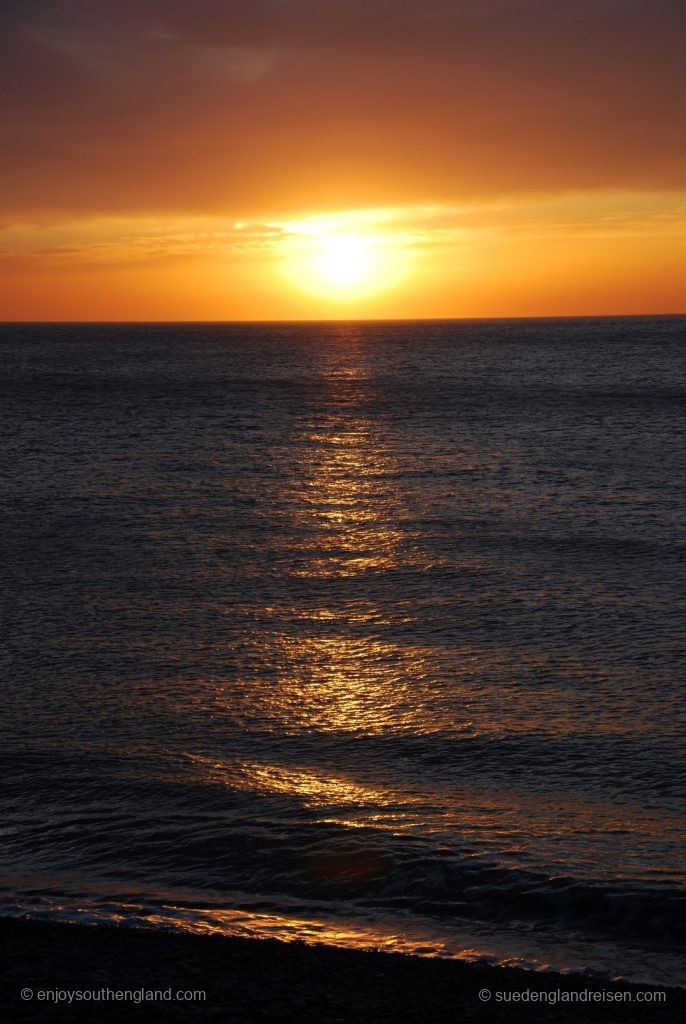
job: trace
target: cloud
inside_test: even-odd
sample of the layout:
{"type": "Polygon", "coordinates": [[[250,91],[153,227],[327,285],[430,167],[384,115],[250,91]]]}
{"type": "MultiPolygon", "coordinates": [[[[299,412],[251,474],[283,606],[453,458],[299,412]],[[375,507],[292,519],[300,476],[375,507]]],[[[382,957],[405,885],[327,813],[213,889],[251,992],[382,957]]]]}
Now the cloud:
{"type": "Polygon", "coordinates": [[[686,5],[674,0],[318,0],[122,0],[5,0],[0,16],[0,115],[3,119],[6,155],[0,167],[1,219],[61,215],[230,213],[248,218],[269,210],[462,201],[467,198],[580,189],[665,189],[686,187],[686,135],[683,130],[686,79],[681,44],[686,26],[686,5]]]}
{"type": "Polygon", "coordinates": [[[6,226],[0,239],[0,261],[7,270],[35,272],[42,270],[69,272],[78,267],[93,272],[142,268],[202,265],[258,264],[262,267],[279,263],[294,253],[316,246],[319,238],[339,233],[365,236],[394,251],[418,254],[454,251],[466,246],[516,244],[546,240],[614,240],[634,243],[646,239],[669,244],[670,240],[682,241],[686,234],[686,194],[627,193],[609,197],[603,193],[467,205],[422,205],[343,210],[314,215],[279,215],[265,222],[243,221],[229,222],[220,218],[169,218],[164,228],[159,220],[99,219],[58,223],[43,227],[6,226]]]}

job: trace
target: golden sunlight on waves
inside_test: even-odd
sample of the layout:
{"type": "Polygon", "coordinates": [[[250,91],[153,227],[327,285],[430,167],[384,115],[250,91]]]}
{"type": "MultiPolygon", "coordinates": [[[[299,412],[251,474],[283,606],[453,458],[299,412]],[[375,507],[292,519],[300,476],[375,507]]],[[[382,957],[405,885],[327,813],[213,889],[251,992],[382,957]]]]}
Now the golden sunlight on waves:
{"type": "MultiPolygon", "coordinates": [[[[472,843],[492,848],[496,856],[517,854],[533,838],[540,847],[549,846],[549,857],[554,865],[561,836],[584,839],[585,843],[578,851],[579,863],[594,862],[596,841],[602,844],[608,832],[650,837],[657,828],[677,834],[678,825],[669,814],[652,808],[634,816],[629,826],[623,810],[602,799],[569,798],[562,807],[554,793],[542,798],[510,785],[498,792],[488,787],[465,786],[448,779],[427,789],[397,779],[383,787],[366,785],[363,780],[308,766],[258,762],[238,758],[220,762],[205,756],[188,754],[186,758],[201,774],[205,782],[230,789],[294,800],[302,807],[319,813],[314,820],[353,829],[370,828],[397,833],[410,831],[420,823],[422,831],[446,843],[438,849],[443,853],[455,852],[450,839],[459,833],[463,851],[468,856],[472,843]]],[[[316,873],[329,869],[355,870],[354,858],[340,864],[335,863],[336,849],[323,849],[316,873]]],[[[628,846],[622,862],[630,867],[635,853],[628,846]]],[[[623,865],[608,865],[610,877],[623,865]]],[[[378,870],[385,873],[388,865],[379,863],[378,870]]]]}
{"type": "Polygon", "coordinates": [[[430,708],[417,706],[417,694],[425,670],[421,662],[421,652],[376,640],[349,638],[333,635],[282,634],[269,636],[270,656],[278,667],[279,685],[271,697],[271,719],[281,719],[280,728],[287,732],[305,732],[354,733],[369,735],[428,732],[440,729],[441,721],[432,722],[430,708]]]}
{"type": "MultiPolygon", "coordinates": [[[[403,499],[392,482],[397,472],[392,454],[379,438],[374,436],[370,423],[353,415],[345,408],[350,388],[356,389],[351,367],[340,368],[334,365],[331,377],[322,384],[329,397],[333,396],[345,415],[338,416],[329,414],[310,428],[305,437],[294,510],[298,526],[316,530],[326,554],[320,561],[308,562],[308,573],[316,574],[320,565],[326,571],[345,576],[375,569],[391,569],[400,565],[404,556],[403,499]]],[[[361,364],[354,367],[357,376],[363,376],[365,366],[361,364]]]]}
{"type": "Polygon", "coordinates": [[[421,796],[405,791],[389,791],[374,787],[367,787],[347,777],[326,774],[304,767],[252,762],[239,759],[229,762],[218,762],[204,757],[194,756],[189,759],[204,768],[208,781],[221,783],[237,789],[248,789],[263,793],[294,796],[300,799],[305,807],[314,808],[341,805],[353,805],[373,807],[384,807],[401,802],[405,805],[420,802],[421,796]]]}
{"type": "Polygon", "coordinates": [[[364,357],[340,365],[332,345],[331,365],[322,376],[322,391],[328,402],[347,414],[323,413],[304,430],[293,491],[286,497],[292,541],[291,563],[298,567],[293,575],[324,583],[331,602],[291,610],[285,622],[282,608],[278,619],[263,631],[261,657],[266,659],[276,680],[266,687],[257,679],[245,688],[246,714],[257,717],[265,701],[264,722],[287,733],[326,732],[372,735],[434,732],[447,726],[443,713],[429,700],[421,701],[424,682],[430,675],[430,652],[415,644],[406,644],[383,636],[390,624],[396,629],[413,621],[413,611],[401,608],[391,622],[387,609],[367,599],[350,606],[341,604],[338,580],[377,572],[399,572],[415,556],[402,525],[406,513],[395,481],[399,475],[391,453],[365,420],[348,412],[347,404],[364,374],[364,357]],[[355,625],[378,628],[376,636],[368,627],[356,636],[355,625]]]}
{"type": "Polygon", "coordinates": [[[288,916],[245,910],[226,910],[213,907],[188,913],[186,907],[173,905],[156,914],[146,914],[146,922],[153,926],[168,926],[171,920],[185,931],[203,934],[221,934],[259,939],[277,939],[281,941],[331,945],[346,948],[370,950],[374,949],[432,957],[443,957],[469,961],[484,955],[484,951],[475,948],[465,939],[460,938],[450,945],[442,938],[418,926],[410,928],[404,919],[398,930],[379,924],[366,926],[359,921],[288,916]]]}

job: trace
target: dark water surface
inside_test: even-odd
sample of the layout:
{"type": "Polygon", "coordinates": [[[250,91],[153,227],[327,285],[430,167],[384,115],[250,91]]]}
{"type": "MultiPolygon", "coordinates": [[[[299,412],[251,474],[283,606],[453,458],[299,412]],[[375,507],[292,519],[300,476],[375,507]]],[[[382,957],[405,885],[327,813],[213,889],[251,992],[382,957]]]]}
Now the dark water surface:
{"type": "Polygon", "coordinates": [[[1,910],[307,938],[622,974],[637,979],[685,981],[686,921],[683,693],[686,440],[686,318],[634,318],[601,320],[281,325],[7,325],[0,327],[2,623],[1,910]]]}

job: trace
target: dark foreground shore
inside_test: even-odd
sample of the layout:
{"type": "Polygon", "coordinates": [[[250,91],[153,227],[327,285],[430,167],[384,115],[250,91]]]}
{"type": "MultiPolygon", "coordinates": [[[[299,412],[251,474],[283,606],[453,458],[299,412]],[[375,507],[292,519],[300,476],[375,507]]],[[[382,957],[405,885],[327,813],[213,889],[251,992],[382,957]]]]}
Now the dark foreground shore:
{"type": "Polygon", "coordinates": [[[11,1022],[90,1021],[215,1021],[227,1024],[274,1022],[288,1024],[456,1024],[461,1021],[558,1022],[571,1020],[641,1022],[686,1020],[686,991],[607,983],[576,976],[562,976],[392,954],[344,950],[329,947],[105,927],[0,919],[1,1019],[11,1022]]]}

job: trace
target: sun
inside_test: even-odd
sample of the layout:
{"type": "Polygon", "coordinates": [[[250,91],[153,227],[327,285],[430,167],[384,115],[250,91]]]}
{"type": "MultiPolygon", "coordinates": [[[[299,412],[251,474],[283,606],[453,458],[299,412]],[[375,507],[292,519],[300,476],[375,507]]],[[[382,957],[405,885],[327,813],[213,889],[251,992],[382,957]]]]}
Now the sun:
{"type": "Polygon", "coordinates": [[[288,247],[283,268],[287,277],[297,288],[325,301],[338,302],[361,300],[393,287],[405,273],[406,257],[390,239],[380,234],[363,234],[335,228],[328,230],[312,230],[302,234],[288,247]]]}
{"type": "Polygon", "coordinates": [[[356,235],[334,235],[322,238],[320,246],[313,259],[313,269],[316,275],[333,288],[348,289],[358,287],[370,278],[374,271],[375,258],[370,240],[356,235]]]}

